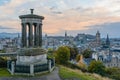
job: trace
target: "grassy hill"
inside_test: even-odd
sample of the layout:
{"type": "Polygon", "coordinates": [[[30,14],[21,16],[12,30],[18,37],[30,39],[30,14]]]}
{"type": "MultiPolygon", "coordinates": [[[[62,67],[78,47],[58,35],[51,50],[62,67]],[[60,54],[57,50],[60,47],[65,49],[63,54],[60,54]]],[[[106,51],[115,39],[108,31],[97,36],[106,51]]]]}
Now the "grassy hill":
{"type": "MultiPolygon", "coordinates": [[[[59,66],[59,73],[60,77],[64,80],[113,80],[105,77],[103,77],[97,74],[85,73],[80,70],[68,68],[69,67],[59,66]]],[[[8,72],[6,68],[0,68],[0,77],[28,77],[26,76],[19,76],[13,75],[13,76],[8,72]]]]}
{"type": "Polygon", "coordinates": [[[7,69],[5,68],[0,68],[0,77],[7,77],[5,76],[10,77],[11,76],[7,69]]]}
{"type": "Polygon", "coordinates": [[[60,77],[64,80],[64,79],[67,80],[75,80],[73,79],[78,80],[113,80],[105,77],[103,77],[97,74],[85,73],[84,73],[81,71],[76,69],[72,69],[67,67],[62,66],[58,66],[60,67],[59,70],[60,77]]]}

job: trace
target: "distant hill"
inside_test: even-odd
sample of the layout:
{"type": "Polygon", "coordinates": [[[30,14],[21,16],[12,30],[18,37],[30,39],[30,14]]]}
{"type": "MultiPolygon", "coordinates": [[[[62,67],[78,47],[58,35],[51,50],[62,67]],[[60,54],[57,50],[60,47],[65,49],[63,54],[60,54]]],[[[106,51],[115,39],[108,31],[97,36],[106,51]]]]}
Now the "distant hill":
{"type": "Polygon", "coordinates": [[[17,35],[21,33],[10,33],[2,32],[4,33],[0,33],[0,38],[14,38],[19,36],[17,35]]]}

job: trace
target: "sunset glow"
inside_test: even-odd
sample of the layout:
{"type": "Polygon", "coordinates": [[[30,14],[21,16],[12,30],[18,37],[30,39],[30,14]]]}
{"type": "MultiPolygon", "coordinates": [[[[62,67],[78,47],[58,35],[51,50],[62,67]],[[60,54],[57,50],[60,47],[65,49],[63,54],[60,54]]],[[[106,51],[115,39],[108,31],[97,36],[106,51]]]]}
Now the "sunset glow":
{"type": "Polygon", "coordinates": [[[70,35],[77,35],[72,33],[73,32],[79,33],[84,32],[94,34],[98,29],[106,35],[107,33],[110,34],[111,37],[119,37],[118,33],[120,34],[120,30],[116,35],[115,33],[119,30],[117,29],[120,29],[120,0],[0,0],[0,32],[9,32],[13,33],[17,32],[21,32],[21,27],[20,20],[18,17],[19,15],[28,14],[30,13],[29,9],[32,8],[36,9],[35,10],[34,13],[45,17],[45,19],[43,22],[43,31],[44,35],[46,33],[50,35],[60,35],[65,33],[62,33],[66,30],[68,31],[70,35]],[[115,29],[113,28],[115,27],[110,25],[114,23],[119,23],[117,26],[119,26],[115,29]],[[103,26],[107,24],[109,24],[109,27],[108,25],[106,29],[105,26],[103,26]],[[110,31],[113,29],[113,32],[110,31]],[[111,30],[108,29],[110,28],[111,30]],[[4,30],[3,28],[4,26],[4,30]],[[106,32],[107,31],[109,32],[106,32]]]}

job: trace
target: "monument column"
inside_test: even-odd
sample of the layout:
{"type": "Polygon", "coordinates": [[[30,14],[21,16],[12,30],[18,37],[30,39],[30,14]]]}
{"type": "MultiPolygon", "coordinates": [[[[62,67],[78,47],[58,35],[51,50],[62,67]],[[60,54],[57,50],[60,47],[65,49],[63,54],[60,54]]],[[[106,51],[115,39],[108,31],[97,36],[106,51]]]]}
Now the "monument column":
{"type": "Polygon", "coordinates": [[[36,15],[33,13],[34,9],[31,9],[31,14],[23,15],[19,16],[20,20],[21,18],[22,23],[26,23],[24,24],[22,24],[22,47],[42,47],[42,20],[45,18],[42,16],[36,15]],[[27,32],[28,34],[28,39],[27,36],[27,32]],[[26,31],[27,29],[28,27],[28,31],[26,31]],[[27,24],[28,26],[29,27],[26,26],[27,24]]]}
{"type": "Polygon", "coordinates": [[[26,23],[21,23],[22,27],[22,47],[26,47],[27,45],[27,41],[26,36],[27,38],[26,31],[26,23]]]}
{"type": "Polygon", "coordinates": [[[29,47],[32,47],[33,45],[33,29],[32,25],[34,24],[30,23],[29,24],[29,47]]]}
{"type": "Polygon", "coordinates": [[[36,29],[35,32],[36,30],[35,41],[35,46],[38,47],[39,45],[39,23],[37,23],[35,29],[36,29]]]}
{"type": "Polygon", "coordinates": [[[36,36],[37,32],[37,28],[35,23],[34,26],[34,47],[36,47],[36,39],[37,37],[36,36]]]}
{"type": "Polygon", "coordinates": [[[42,44],[42,24],[40,24],[39,27],[39,45],[41,48],[42,44]]]}

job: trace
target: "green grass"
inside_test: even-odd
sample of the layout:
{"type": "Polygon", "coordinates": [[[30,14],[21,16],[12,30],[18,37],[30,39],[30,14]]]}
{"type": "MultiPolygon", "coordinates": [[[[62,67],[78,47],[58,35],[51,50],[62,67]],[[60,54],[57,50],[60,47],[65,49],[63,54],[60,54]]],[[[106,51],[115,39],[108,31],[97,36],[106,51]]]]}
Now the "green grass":
{"type": "MultiPolygon", "coordinates": [[[[96,74],[84,73],[79,70],[77,70],[69,68],[63,66],[59,66],[59,74],[62,79],[66,79],[70,80],[74,78],[76,78],[78,80],[111,80],[107,78],[104,78],[96,74]]],[[[0,77],[22,77],[26,78],[27,77],[32,77],[32,76],[18,75],[12,75],[8,72],[6,68],[0,68],[0,77]]],[[[48,73],[42,73],[44,74],[40,74],[33,76],[36,77],[41,77],[39,76],[50,74],[48,73]]]]}
{"type": "Polygon", "coordinates": [[[0,68],[0,77],[25,77],[23,78],[32,77],[40,77],[40,76],[49,74],[49,72],[44,73],[40,74],[36,74],[35,76],[28,75],[30,76],[26,75],[11,75],[6,68],[0,68]]]}
{"type": "Polygon", "coordinates": [[[7,70],[6,68],[0,68],[0,77],[10,77],[11,75],[7,70]]]}
{"type": "Polygon", "coordinates": [[[86,73],[84,73],[79,70],[74,70],[66,67],[60,66],[59,73],[61,78],[64,79],[70,79],[70,80],[74,78],[82,80],[110,80],[108,79],[104,78],[106,79],[99,77],[101,76],[97,76],[97,77],[92,74],[86,73]]]}

